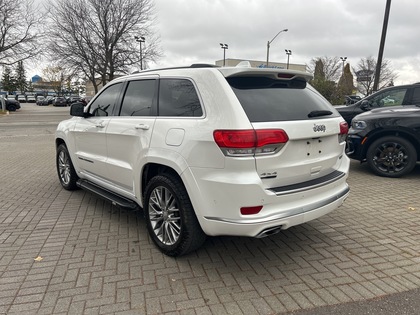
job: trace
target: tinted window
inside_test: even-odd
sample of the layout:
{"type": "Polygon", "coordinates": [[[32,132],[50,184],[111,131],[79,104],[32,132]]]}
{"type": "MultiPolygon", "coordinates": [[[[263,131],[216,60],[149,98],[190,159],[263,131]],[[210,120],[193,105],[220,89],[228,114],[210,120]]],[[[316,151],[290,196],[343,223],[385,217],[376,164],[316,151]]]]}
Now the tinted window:
{"type": "Polygon", "coordinates": [[[90,113],[94,116],[112,116],[113,111],[116,102],[120,93],[122,83],[117,83],[110,86],[103,91],[101,93],[94,101],[91,105],[89,109],[89,113],[90,113]]]}
{"type": "Polygon", "coordinates": [[[227,79],[243,107],[248,117],[251,122],[277,121],[300,120],[308,119],[308,115],[312,112],[317,111],[332,111],[331,115],[321,117],[337,117],[339,115],[327,101],[316,91],[303,80],[277,80],[259,77],[235,77],[227,79]]]}
{"type": "Polygon", "coordinates": [[[155,90],[156,80],[142,80],[138,81],[130,81],[126,90],[122,104],[120,115],[123,116],[150,116],[154,98],[155,90]]]}
{"type": "Polygon", "coordinates": [[[181,79],[160,79],[159,100],[159,105],[158,110],[159,116],[196,117],[200,117],[203,113],[199,99],[194,86],[189,80],[181,79]]]}
{"type": "Polygon", "coordinates": [[[379,92],[370,98],[369,102],[371,107],[376,107],[393,106],[402,105],[407,91],[407,88],[401,88],[399,89],[395,88],[397,89],[393,89],[382,91],[384,92],[379,92]]]}
{"type": "Polygon", "coordinates": [[[413,93],[412,103],[413,105],[417,105],[420,104],[420,88],[414,88],[413,93]]]}

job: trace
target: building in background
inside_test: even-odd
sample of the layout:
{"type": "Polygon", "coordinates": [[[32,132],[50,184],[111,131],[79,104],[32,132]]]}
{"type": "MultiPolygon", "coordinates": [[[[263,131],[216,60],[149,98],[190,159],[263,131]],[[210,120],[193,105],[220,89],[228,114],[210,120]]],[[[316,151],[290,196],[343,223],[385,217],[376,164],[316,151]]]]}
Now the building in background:
{"type": "Polygon", "coordinates": [[[43,81],[42,77],[38,75],[34,75],[31,79],[32,83],[32,89],[34,90],[31,92],[37,94],[35,95],[49,96],[47,95],[54,96],[58,93],[56,91],[57,89],[57,85],[61,84],[59,82],[55,82],[43,81]]]}

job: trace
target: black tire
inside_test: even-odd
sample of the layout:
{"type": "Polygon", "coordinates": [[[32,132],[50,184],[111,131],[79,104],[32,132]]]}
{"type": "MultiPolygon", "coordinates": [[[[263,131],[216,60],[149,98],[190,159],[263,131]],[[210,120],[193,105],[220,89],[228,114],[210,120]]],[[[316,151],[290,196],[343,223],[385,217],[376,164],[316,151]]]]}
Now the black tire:
{"type": "Polygon", "coordinates": [[[58,176],[61,184],[66,190],[75,190],[79,188],[76,183],[79,178],[78,177],[73,165],[67,148],[64,144],[60,144],[57,148],[56,153],[56,164],[58,176]]]}
{"type": "Polygon", "coordinates": [[[144,202],[144,213],[149,234],[156,246],[165,254],[169,256],[181,256],[197,249],[205,242],[206,236],[201,228],[186,190],[181,180],[175,176],[168,174],[154,176],[146,186],[144,202]]]}
{"type": "Polygon", "coordinates": [[[411,172],[415,166],[417,161],[417,152],[413,145],[405,139],[394,136],[388,136],[377,139],[369,146],[366,157],[369,166],[375,174],[379,175],[379,176],[395,178],[403,176],[411,172]]]}
{"type": "Polygon", "coordinates": [[[8,110],[13,112],[16,111],[16,106],[12,104],[13,105],[9,105],[8,108],[8,110]]]}

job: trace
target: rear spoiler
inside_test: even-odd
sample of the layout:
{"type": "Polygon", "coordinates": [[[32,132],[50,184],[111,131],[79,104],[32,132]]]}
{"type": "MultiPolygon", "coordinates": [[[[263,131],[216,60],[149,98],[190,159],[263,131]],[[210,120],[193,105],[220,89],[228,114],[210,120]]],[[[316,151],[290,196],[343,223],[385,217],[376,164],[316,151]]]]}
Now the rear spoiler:
{"type": "Polygon", "coordinates": [[[311,80],[314,76],[311,74],[306,72],[294,70],[290,70],[271,68],[261,68],[239,67],[224,67],[216,69],[221,72],[225,77],[248,76],[260,76],[269,77],[275,79],[289,80],[301,78],[307,81],[311,80]]]}

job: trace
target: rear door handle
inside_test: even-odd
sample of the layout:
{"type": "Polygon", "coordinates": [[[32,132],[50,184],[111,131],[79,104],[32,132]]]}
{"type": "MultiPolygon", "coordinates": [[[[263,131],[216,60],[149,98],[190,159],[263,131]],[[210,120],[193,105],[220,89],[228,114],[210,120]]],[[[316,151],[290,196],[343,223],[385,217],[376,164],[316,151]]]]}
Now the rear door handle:
{"type": "Polygon", "coordinates": [[[149,129],[149,125],[143,124],[139,124],[135,126],[135,130],[136,129],[148,130],[149,129]]]}
{"type": "Polygon", "coordinates": [[[94,125],[99,128],[104,128],[105,126],[106,125],[102,122],[99,122],[94,125]]]}

